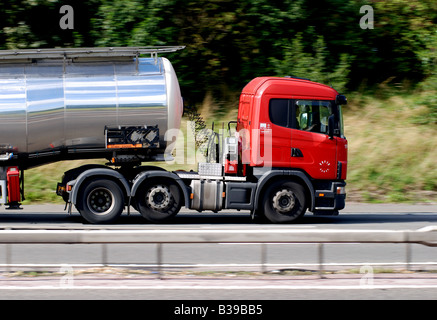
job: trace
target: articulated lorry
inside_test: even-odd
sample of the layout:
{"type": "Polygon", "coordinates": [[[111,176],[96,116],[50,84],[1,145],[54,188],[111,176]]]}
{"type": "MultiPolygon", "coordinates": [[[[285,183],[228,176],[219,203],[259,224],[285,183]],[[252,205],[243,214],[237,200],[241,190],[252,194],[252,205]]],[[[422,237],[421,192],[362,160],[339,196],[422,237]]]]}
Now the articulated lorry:
{"type": "Polygon", "coordinates": [[[249,210],[253,217],[260,216],[274,223],[290,223],[298,221],[307,211],[322,215],[336,215],[346,204],[347,141],[344,135],[341,105],[346,104],[346,98],[331,87],[297,77],[258,77],[249,82],[243,89],[240,96],[237,119],[232,119],[227,126],[230,130],[210,131],[209,160],[198,164],[198,171],[169,171],[150,163],[170,158],[174,150],[177,134],[168,134],[179,130],[183,113],[183,101],[176,73],[170,61],[157,54],[177,51],[184,47],[125,47],[119,48],[42,49],[36,50],[0,50],[0,203],[12,209],[19,209],[24,196],[24,170],[59,161],[82,159],[108,159],[107,165],[92,164],[84,165],[65,172],[55,192],[65,200],[69,213],[74,205],[88,223],[113,223],[126,209],[129,214],[131,206],[150,222],[159,223],[166,222],[176,215],[182,207],[198,211],[249,210]]]}

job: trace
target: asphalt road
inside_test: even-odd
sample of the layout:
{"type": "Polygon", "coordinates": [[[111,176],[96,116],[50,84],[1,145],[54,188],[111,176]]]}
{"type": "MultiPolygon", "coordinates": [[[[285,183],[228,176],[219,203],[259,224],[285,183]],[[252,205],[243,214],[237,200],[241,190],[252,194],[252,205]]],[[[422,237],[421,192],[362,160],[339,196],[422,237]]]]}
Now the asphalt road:
{"type": "MultiPolygon", "coordinates": [[[[394,244],[366,244],[324,245],[324,268],[328,270],[365,268],[362,274],[356,274],[345,279],[337,275],[320,280],[317,274],[293,277],[280,276],[275,272],[293,269],[316,271],[318,267],[318,246],[313,244],[302,245],[268,244],[266,254],[265,268],[271,273],[268,279],[233,278],[229,273],[217,278],[192,276],[183,278],[168,276],[159,281],[153,273],[132,282],[116,273],[110,273],[109,278],[101,274],[90,278],[74,275],[74,285],[66,288],[60,284],[64,277],[37,277],[29,278],[4,276],[0,277],[0,299],[209,299],[380,299],[437,299],[437,280],[432,273],[398,273],[406,267],[406,246],[394,244]],[[368,268],[387,268],[396,271],[395,276],[388,274],[372,274],[372,286],[363,286],[361,280],[369,276],[368,268]]],[[[134,229],[246,228],[257,229],[297,228],[328,229],[386,229],[393,230],[416,229],[437,224],[437,205],[350,204],[337,217],[319,217],[308,215],[297,225],[275,225],[253,222],[247,212],[202,213],[182,211],[171,224],[154,225],[148,223],[136,213],[123,216],[119,223],[103,228],[134,229]]],[[[110,265],[116,268],[118,264],[140,265],[147,270],[156,270],[156,245],[112,245],[105,247],[96,245],[0,245],[0,270],[28,264],[51,265],[55,268],[69,268],[76,271],[81,264],[110,265]]],[[[186,245],[169,245],[163,246],[163,262],[165,271],[193,269],[200,270],[241,270],[259,271],[261,245],[242,244],[186,245]]],[[[63,206],[44,205],[40,206],[28,206],[19,211],[10,211],[0,207],[0,229],[55,228],[67,229],[102,228],[84,223],[76,211],[70,216],[63,211],[63,206]]],[[[437,248],[411,244],[411,261],[414,268],[424,270],[437,270],[437,248]]]]}
{"type": "MultiPolygon", "coordinates": [[[[338,216],[315,216],[307,213],[300,223],[286,226],[303,227],[331,228],[374,229],[374,227],[388,229],[410,229],[419,228],[432,224],[437,224],[437,204],[418,204],[414,205],[404,204],[370,204],[348,203],[338,216]]],[[[182,209],[181,211],[171,223],[158,225],[150,224],[134,211],[129,217],[125,212],[116,225],[104,226],[107,228],[181,228],[221,226],[231,227],[235,225],[251,228],[264,227],[272,227],[277,228],[285,226],[263,224],[252,222],[248,211],[237,212],[229,210],[225,210],[219,213],[190,211],[182,209]]],[[[0,227],[18,228],[39,227],[86,228],[90,225],[84,223],[79,214],[74,209],[70,217],[66,212],[63,205],[29,205],[20,210],[6,210],[5,206],[0,206],[0,227]]]]}

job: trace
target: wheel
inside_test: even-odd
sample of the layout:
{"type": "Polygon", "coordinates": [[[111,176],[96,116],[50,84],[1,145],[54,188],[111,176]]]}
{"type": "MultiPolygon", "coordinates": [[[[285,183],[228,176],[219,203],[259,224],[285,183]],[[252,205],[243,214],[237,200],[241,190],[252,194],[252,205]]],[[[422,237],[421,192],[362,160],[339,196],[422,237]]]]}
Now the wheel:
{"type": "Polygon", "coordinates": [[[82,217],[87,221],[94,224],[103,223],[111,223],[118,219],[124,208],[124,198],[122,190],[118,184],[112,180],[102,179],[98,179],[94,180],[91,180],[82,187],[76,206],[82,217]]]}
{"type": "Polygon", "coordinates": [[[147,181],[141,186],[136,195],[136,201],[139,211],[144,218],[151,222],[159,223],[160,222],[166,222],[175,216],[179,211],[181,207],[181,192],[177,184],[170,180],[162,179],[158,180],[147,181]]]}
{"type": "Polygon", "coordinates": [[[270,222],[277,223],[290,223],[298,221],[305,213],[306,209],[306,205],[305,192],[303,186],[295,182],[277,181],[267,188],[263,201],[264,215],[270,222]]]}

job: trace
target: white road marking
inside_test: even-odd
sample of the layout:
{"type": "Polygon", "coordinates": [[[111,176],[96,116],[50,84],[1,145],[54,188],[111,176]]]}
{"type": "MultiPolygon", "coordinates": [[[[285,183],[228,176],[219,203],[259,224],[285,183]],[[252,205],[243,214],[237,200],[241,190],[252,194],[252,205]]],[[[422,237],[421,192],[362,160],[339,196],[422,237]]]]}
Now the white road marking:
{"type": "Polygon", "coordinates": [[[216,286],[194,285],[168,285],[164,286],[160,285],[146,286],[76,286],[50,286],[46,285],[42,286],[0,286],[0,291],[5,290],[188,290],[252,290],[256,289],[263,290],[340,290],[358,290],[381,289],[437,289],[437,285],[422,285],[408,284],[390,285],[385,285],[306,285],[254,285],[248,286],[234,285],[216,286]]]}
{"type": "MultiPolygon", "coordinates": [[[[59,268],[66,265],[75,268],[113,267],[116,268],[158,268],[158,264],[115,264],[117,263],[104,264],[98,263],[94,264],[58,263],[54,264],[0,264],[0,268],[59,268]]],[[[247,263],[245,264],[241,263],[219,264],[176,264],[178,263],[172,264],[165,263],[160,265],[161,268],[174,268],[178,267],[183,268],[197,268],[208,267],[212,268],[217,267],[228,267],[247,268],[245,267],[258,268],[262,265],[258,263],[247,263]]],[[[338,266],[338,267],[351,266],[353,267],[366,265],[369,266],[399,266],[403,267],[408,263],[404,262],[375,262],[365,261],[363,262],[335,262],[323,263],[323,267],[338,266]]],[[[263,266],[273,268],[297,268],[308,267],[319,268],[319,263],[302,263],[292,263],[288,264],[274,263],[265,263],[263,266]]],[[[410,262],[411,267],[418,266],[430,266],[437,265],[437,262],[410,262]]]]}

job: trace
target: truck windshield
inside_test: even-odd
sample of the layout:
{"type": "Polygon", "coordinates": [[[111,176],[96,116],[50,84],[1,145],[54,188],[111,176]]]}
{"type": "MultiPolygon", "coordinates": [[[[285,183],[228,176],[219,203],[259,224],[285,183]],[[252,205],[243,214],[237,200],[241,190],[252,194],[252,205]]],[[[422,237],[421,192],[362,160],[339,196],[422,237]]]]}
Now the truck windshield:
{"type": "Polygon", "coordinates": [[[339,120],[340,137],[343,138],[345,138],[344,131],[344,127],[343,116],[341,104],[336,107],[338,108],[339,120]]]}

